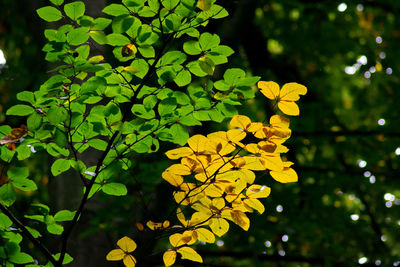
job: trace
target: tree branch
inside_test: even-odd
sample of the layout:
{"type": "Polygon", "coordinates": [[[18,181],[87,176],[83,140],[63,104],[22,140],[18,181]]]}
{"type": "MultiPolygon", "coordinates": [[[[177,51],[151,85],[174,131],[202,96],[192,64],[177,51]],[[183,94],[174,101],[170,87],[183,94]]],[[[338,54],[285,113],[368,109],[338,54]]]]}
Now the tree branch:
{"type": "Polygon", "coordinates": [[[53,265],[57,265],[57,262],[45,245],[43,244],[29,232],[25,226],[10,212],[7,207],[0,203],[0,210],[18,227],[22,232],[35,246],[39,248],[39,249],[42,253],[53,265]]]}

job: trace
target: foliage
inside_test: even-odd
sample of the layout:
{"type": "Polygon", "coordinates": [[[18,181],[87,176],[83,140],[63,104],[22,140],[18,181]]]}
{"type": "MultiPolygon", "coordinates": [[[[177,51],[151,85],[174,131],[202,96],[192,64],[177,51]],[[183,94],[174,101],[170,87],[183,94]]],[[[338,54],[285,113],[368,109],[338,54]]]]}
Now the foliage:
{"type": "MultiPolygon", "coordinates": [[[[220,237],[227,233],[230,221],[247,231],[251,225],[247,213],[263,213],[265,209],[259,199],[268,197],[271,188],[256,183],[255,171],[268,171],[275,180],[284,183],[297,181],[297,173],[290,167],[293,163],[280,157],[289,150],[283,144],[290,136],[289,119],[281,115],[267,116],[263,122],[252,122],[249,117],[237,114],[237,107],[255,96],[255,83],[265,95],[286,115],[300,115],[296,101],[307,92],[306,86],[289,82],[280,89],[276,83],[260,81],[239,68],[230,68],[225,71],[222,79],[214,81],[213,75],[217,66],[227,63],[234,50],[222,44],[218,35],[200,31],[210,20],[226,17],[228,12],[212,0],[126,0],[106,6],[103,11],[108,17],[93,18],[85,15],[86,7],[82,1],[66,3],[62,0],[50,0],[50,5],[37,9],[38,16],[48,22],[63,22],[59,29],[47,29],[44,34],[48,41],[43,48],[46,60],[57,65],[52,71],[53,75],[34,92],[22,91],[16,97],[24,104],[16,104],[7,110],[6,115],[26,117],[27,124],[15,129],[5,125],[0,127],[1,141],[1,160],[7,163],[5,180],[0,187],[0,230],[1,242],[5,244],[0,250],[0,260],[7,266],[18,264],[34,264],[34,258],[20,249],[24,235],[43,254],[48,266],[60,266],[74,260],[67,252],[70,235],[79,222],[88,201],[96,195],[125,196],[128,192],[128,180],[121,179],[120,174],[129,172],[135,163],[140,164],[137,154],[155,153],[165,141],[181,146],[165,153],[172,160],[181,159],[181,164],[171,164],[162,174],[162,178],[174,187],[173,194],[176,204],[173,211],[181,225],[170,225],[169,219],[159,223],[148,220],[145,227],[137,221],[139,231],[154,231],[154,239],[169,238],[169,249],[164,248],[163,259],[166,267],[174,264],[179,253],[181,258],[202,263],[202,257],[191,247],[196,241],[215,243],[215,235],[220,237]],[[20,191],[34,192],[39,188],[33,179],[29,179],[30,169],[17,161],[24,161],[43,150],[54,158],[50,171],[54,177],[70,171],[81,181],[82,195],[79,206],[73,211],[67,209],[51,212],[48,203],[31,203],[33,215],[25,214],[26,224],[16,218],[10,209],[15,203],[20,191]],[[231,117],[230,126],[234,129],[210,133],[206,136],[197,133],[189,138],[190,127],[203,125],[207,121],[221,122],[231,117]],[[59,236],[60,246],[56,253],[38,239],[48,234],[59,236]],[[85,151],[97,151],[99,155],[94,164],[84,160],[85,151]],[[98,45],[112,49],[112,57],[94,51],[98,45]]],[[[118,248],[107,253],[107,260],[122,260],[126,266],[135,266],[137,259],[131,254],[137,248],[136,242],[126,236],[117,241],[118,248]]],[[[147,258],[153,251],[147,251],[147,258]]]]}

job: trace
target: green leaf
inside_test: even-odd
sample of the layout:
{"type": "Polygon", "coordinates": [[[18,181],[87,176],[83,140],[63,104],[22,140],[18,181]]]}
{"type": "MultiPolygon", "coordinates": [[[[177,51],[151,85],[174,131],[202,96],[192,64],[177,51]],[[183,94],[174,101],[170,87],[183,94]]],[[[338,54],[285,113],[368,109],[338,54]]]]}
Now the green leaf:
{"type": "Polygon", "coordinates": [[[111,4],[107,6],[101,11],[109,15],[116,16],[125,15],[129,15],[129,10],[122,5],[120,4],[111,4]]]}
{"type": "Polygon", "coordinates": [[[187,85],[191,83],[191,75],[189,71],[184,69],[178,73],[174,80],[175,83],[180,87],[186,86],[187,85]]]}
{"type": "Polygon", "coordinates": [[[180,0],[162,0],[162,2],[161,0],[162,4],[166,9],[171,10],[173,9],[179,4],[180,0]]]}
{"type": "Polygon", "coordinates": [[[192,74],[197,75],[195,76],[202,77],[207,76],[207,73],[203,71],[199,64],[199,61],[191,61],[193,62],[189,62],[186,66],[192,74]]]}
{"type": "Polygon", "coordinates": [[[108,43],[108,40],[106,34],[102,31],[93,31],[93,30],[89,32],[89,36],[95,41],[99,44],[103,45],[104,44],[108,43]]]}
{"type": "Polygon", "coordinates": [[[99,17],[101,18],[96,18],[94,21],[94,26],[91,27],[91,30],[94,31],[102,31],[106,28],[111,24],[112,20],[107,18],[103,18],[99,17]]]}
{"type": "Polygon", "coordinates": [[[15,167],[13,168],[12,168],[7,171],[7,175],[9,178],[10,179],[23,179],[28,177],[29,173],[29,171],[27,167],[15,167]]]}
{"type": "Polygon", "coordinates": [[[37,232],[37,230],[27,226],[25,226],[27,230],[31,233],[34,238],[37,238],[42,236],[38,230],[37,232]]]}
{"type": "Polygon", "coordinates": [[[53,176],[56,176],[66,171],[70,168],[70,163],[68,160],[64,159],[58,159],[52,164],[51,169],[53,176]]]}
{"type": "Polygon", "coordinates": [[[201,53],[202,51],[202,49],[200,47],[199,42],[192,40],[185,42],[183,46],[183,49],[187,54],[192,55],[197,55],[201,53]]]}
{"type": "Polygon", "coordinates": [[[1,203],[6,206],[10,206],[15,202],[16,198],[16,193],[13,187],[10,183],[5,183],[7,184],[3,184],[0,188],[0,203],[1,203]]]}
{"type": "Polygon", "coordinates": [[[201,126],[203,124],[200,121],[194,118],[193,114],[191,114],[184,116],[179,119],[179,123],[186,126],[197,126],[197,125],[201,126]]]}
{"type": "Polygon", "coordinates": [[[64,10],[67,16],[71,18],[71,19],[75,21],[80,17],[84,15],[85,11],[85,5],[83,2],[79,1],[76,1],[65,5],[64,8],[64,10]]]}
{"type": "Polygon", "coordinates": [[[158,107],[158,111],[161,117],[168,115],[167,114],[173,113],[177,106],[177,102],[175,98],[165,98],[159,103],[158,107]]]}
{"type": "Polygon", "coordinates": [[[35,98],[33,93],[29,91],[23,91],[17,94],[17,98],[18,100],[27,102],[33,105],[35,104],[35,98]]]}
{"type": "Polygon", "coordinates": [[[60,20],[62,17],[62,15],[60,11],[54,7],[48,6],[44,6],[46,7],[39,8],[37,11],[38,15],[44,20],[48,22],[51,22],[60,20]]]}
{"type": "Polygon", "coordinates": [[[202,71],[203,71],[209,75],[213,75],[215,68],[215,63],[208,57],[203,57],[199,58],[199,65],[202,71]]]}
{"type": "Polygon", "coordinates": [[[155,113],[154,110],[150,109],[151,110],[146,110],[145,106],[140,104],[134,104],[131,110],[134,115],[141,118],[146,119],[151,119],[155,117],[155,113]]]}
{"type": "Polygon", "coordinates": [[[35,182],[31,180],[27,179],[16,179],[12,181],[12,185],[19,189],[23,191],[32,191],[37,190],[37,186],[35,182]]]}
{"type": "Polygon", "coordinates": [[[54,220],[57,222],[67,221],[71,221],[75,215],[76,211],[62,210],[58,212],[54,215],[54,220]]]}
{"type": "Polygon", "coordinates": [[[202,34],[201,33],[199,40],[199,44],[202,51],[206,51],[218,46],[220,42],[220,38],[219,37],[217,34],[211,34],[207,32],[206,32],[202,34]]]}
{"type": "Polygon", "coordinates": [[[25,264],[34,262],[34,259],[28,254],[21,252],[18,253],[10,256],[9,261],[10,261],[16,264],[25,264]]]}
{"type": "Polygon", "coordinates": [[[52,106],[47,112],[47,118],[50,123],[54,125],[56,125],[66,120],[68,116],[68,113],[66,109],[62,106],[52,106]]]}
{"type": "Polygon", "coordinates": [[[236,68],[232,68],[225,71],[223,78],[224,76],[224,79],[229,86],[236,85],[237,82],[241,79],[245,77],[245,73],[242,69],[236,68]]]}
{"type": "Polygon", "coordinates": [[[58,6],[63,4],[64,0],[51,0],[49,1],[55,5],[59,5],[58,6]]]}
{"type": "Polygon", "coordinates": [[[58,147],[66,147],[67,141],[67,136],[63,129],[56,128],[54,134],[54,140],[58,147]]]}
{"type": "Polygon", "coordinates": [[[170,134],[171,134],[173,138],[172,142],[178,144],[182,146],[186,144],[187,140],[189,137],[186,127],[179,124],[175,124],[170,127],[170,134]]]}
{"type": "Polygon", "coordinates": [[[34,109],[30,106],[18,104],[18,105],[13,106],[7,110],[6,115],[24,116],[26,116],[34,112],[34,109]]]}
{"type": "Polygon", "coordinates": [[[131,43],[129,39],[125,36],[121,34],[116,33],[112,33],[112,34],[107,35],[108,43],[109,45],[116,46],[123,46],[131,43]]]}
{"type": "Polygon", "coordinates": [[[103,140],[97,139],[93,139],[89,140],[87,144],[92,147],[98,150],[105,151],[107,146],[107,142],[103,140]]]}
{"type": "Polygon", "coordinates": [[[107,86],[107,82],[105,78],[99,76],[95,76],[93,77],[92,77],[82,84],[80,91],[81,94],[89,94],[97,92],[100,93],[104,92],[107,86]]]}
{"type": "MultiPolygon", "coordinates": [[[[72,262],[73,260],[73,258],[67,253],[66,253],[63,260],[63,264],[67,264],[72,262]]],[[[57,261],[59,259],[60,255],[60,253],[58,253],[54,255],[54,257],[57,261]]]]}
{"type": "Polygon", "coordinates": [[[138,49],[141,55],[146,58],[151,58],[155,57],[155,51],[153,46],[147,45],[142,46],[138,47],[138,49]]]}
{"type": "Polygon", "coordinates": [[[51,223],[53,224],[48,224],[46,229],[49,233],[57,235],[61,235],[62,234],[64,229],[63,226],[60,225],[55,223],[51,223]]]}
{"type": "Polygon", "coordinates": [[[42,115],[38,114],[39,113],[33,112],[27,119],[27,126],[29,130],[34,131],[41,127],[42,120],[42,115]]]}
{"type": "Polygon", "coordinates": [[[84,43],[88,40],[89,36],[88,29],[85,27],[82,27],[74,29],[67,34],[67,40],[70,45],[72,45],[76,46],[84,43]]]}
{"type": "Polygon", "coordinates": [[[108,183],[102,186],[102,191],[107,194],[110,195],[118,196],[122,196],[127,194],[127,189],[125,185],[120,183],[108,183]]]}
{"type": "Polygon", "coordinates": [[[12,221],[5,215],[6,214],[0,213],[0,229],[3,228],[3,229],[6,228],[10,227],[12,225],[12,221]]]}

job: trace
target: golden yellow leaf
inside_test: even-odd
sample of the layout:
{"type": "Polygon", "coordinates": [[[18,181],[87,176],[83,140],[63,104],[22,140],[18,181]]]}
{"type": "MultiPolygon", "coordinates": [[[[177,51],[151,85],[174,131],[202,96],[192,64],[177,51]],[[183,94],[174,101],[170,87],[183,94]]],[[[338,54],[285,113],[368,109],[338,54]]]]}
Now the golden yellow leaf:
{"type": "Polygon", "coordinates": [[[182,240],[183,235],[179,233],[178,233],[171,235],[169,238],[170,244],[174,247],[178,247],[185,244],[182,240]]]}
{"type": "Polygon", "coordinates": [[[117,244],[121,249],[127,253],[129,253],[135,250],[137,246],[135,242],[130,238],[126,236],[122,238],[117,242],[117,244]]]}
{"type": "Polygon", "coordinates": [[[133,256],[129,254],[125,254],[123,261],[123,262],[126,267],[134,267],[136,264],[136,260],[133,256]]]}
{"type": "Polygon", "coordinates": [[[243,130],[247,130],[248,128],[251,124],[251,120],[247,116],[241,115],[234,115],[230,122],[230,126],[234,128],[238,128],[243,130]]]}
{"type": "Polygon", "coordinates": [[[249,219],[244,212],[237,210],[232,210],[231,213],[232,218],[233,222],[239,226],[246,231],[248,230],[250,225],[250,221],[249,219]]]}
{"type": "Polygon", "coordinates": [[[196,231],[198,236],[197,239],[203,242],[212,243],[216,242],[215,241],[215,237],[214,234],[210,231],[204,228],[198,228],[194,231],[196,231]]]}
{"type": "Polygon", "coordinates": [[[279,98],[280,91],[279,86],[277,83],[270,81],[269,82],[263,81],[259,81],[257,85],[263,95],[272,100],[275,100],[278,96],[279,98]]]}
{"type": "Polygon", "coordinates": [[[229,229],[229,224],[225,219],[219,218],[213,218],[211,219],[210,220],[209,225],[212,232],[216,235],[220,237],[224,235],[229,229]]]}
{"type": "Polygon", "coordinates": [[[261,215],[265,210],[265,208],[263,204],[257,199],[256,199],[249,198],[244,200],[244,203],[250,207],[251,208],[257,210],[261,215]]]}
{"type": "Polygon", "coordinates": [[[112,250],[107,254],[106,259],[109,261],[118,261],[123,259],[125,255],[125,252],[121,249],[116,249],[112,250]]]}
{"type": "Polygon", "coordinates": [[[175,250],[166,250],[168,251],[164,252],[163,256],[163,260],[166,267],[168,267],[174,264],[176,260],[176,255],[177,255],[175,250]]]}
{"type": "Polygon", "coordinates": [[[255,185],[251,185],[246,191],[246,196],[250,198],[264,198],[268,197],[271,191],[271,189],[270,187],[258,185],[254,184],[255,185]]]}
{"type": "Polygon", "coordinates": [[[177,159],[188,156],[193,154],[193,151],[188,147],[181,147],[176,149],[170,150],[165,153],[168,158],[171,159],[177,159]]]}
{"type": "Polygon", "coordinates": [[[283,86],[281,90],[279,90],[279,86],[276,82],[271,82],[259,81],[258,86],[261,92],[268,98],[272,100],[278,100],[278,107],[284,114],[296,116],[299,115],[299,109],[297,105],[294,101],[296,101],[301,97],[298,95],[305,95],[307,92],[307,88],[301,84],[295,83],[288,83],[283,86]]]}
{"type": "Polygon", "coordinates": [[[157,222],[149,221],[145,224],[152,230],[157,230],[167,228],[170,224],[171,223],[167,220],[163,222],[157,222]]]}
{"type": "Polygon", "coordinates": [[[203,152],[205,151],[206,145],[208,141],[208,140],[205,136],[201,135],[193,135],[195,136],[190,137],[187,142],[190,147],[193,151],[198,153],[203,152]]]}
{"type": "Polygon", "coordinates": [[[176,187],[180,186],[183,182],[183,177],[179,175],[174,174],[174,173],[167,170],[162,173],[162,178],[168,182],[172,185],[176,187]]]}
{"type": "Polygon", "coordinates": [[[270,171],[271,176],[277,181],[283,183],[297,182],[298,181],[298,177],[296,172],[291,168],[287,167],[280,171],[270,171]]]}
{"type": "Polygon", "coordinates": [[[202,263],[203,261],[201,256],[193,249],[185,246],[178,249],[177,252],[181,254],[182,258],[181,256],[182,259],[187,259],[193,261],[202,263]]]}

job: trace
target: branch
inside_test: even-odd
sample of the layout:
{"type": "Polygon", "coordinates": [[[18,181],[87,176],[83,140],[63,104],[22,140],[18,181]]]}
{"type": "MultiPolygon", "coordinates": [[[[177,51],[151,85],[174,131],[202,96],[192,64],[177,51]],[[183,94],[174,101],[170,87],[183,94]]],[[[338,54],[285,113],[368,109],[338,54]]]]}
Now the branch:
{"type": "Polygon", "coordinates": [[[45,245],[43,244],[29,232],[25,226],[10,212],[7,207],[0,203],[0,210],[18,227],[22,232],[35,246],[39,248],[39,249],[42,253],[53,265],[57,265],[57,262],[45,245]]]}

